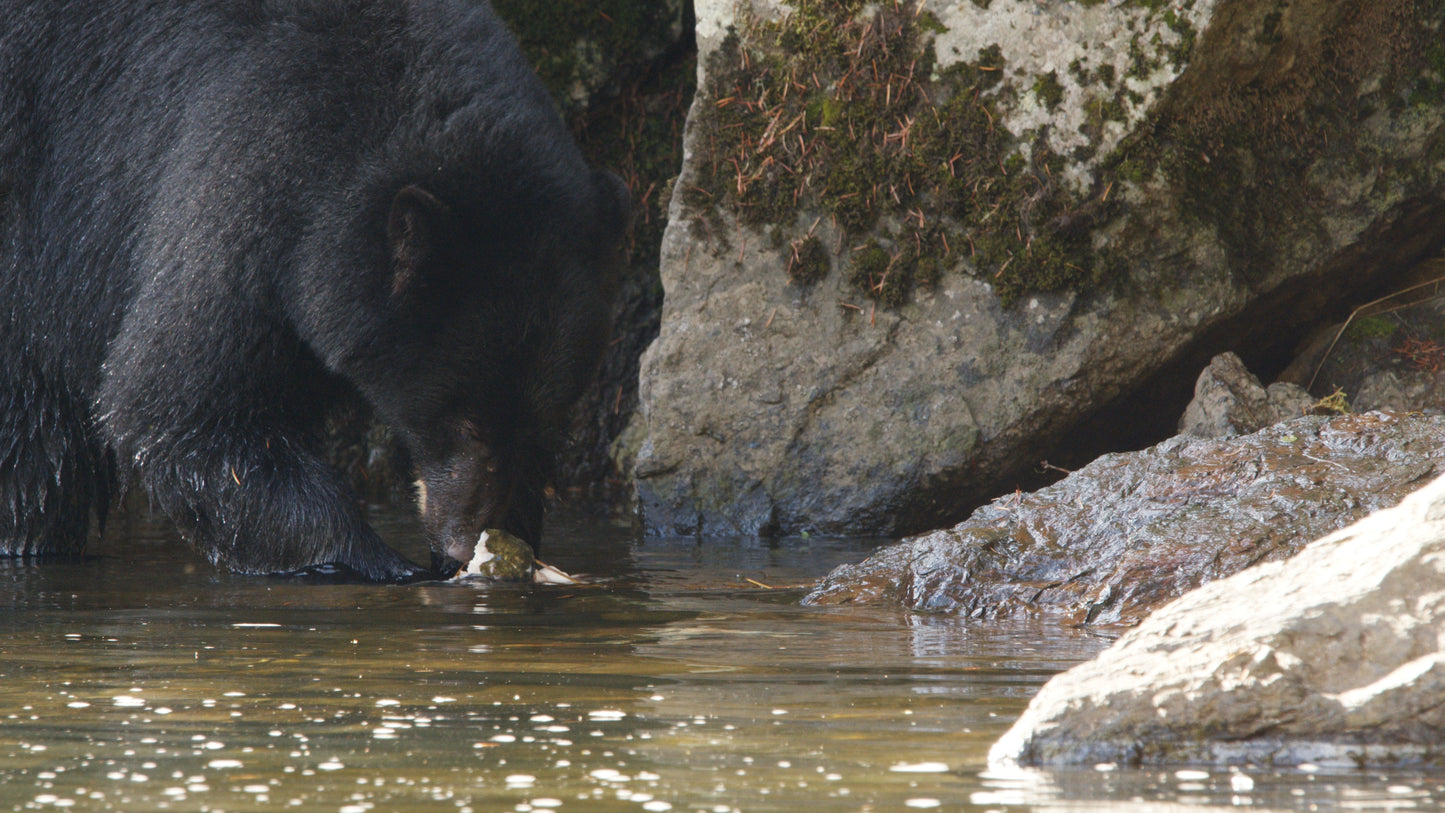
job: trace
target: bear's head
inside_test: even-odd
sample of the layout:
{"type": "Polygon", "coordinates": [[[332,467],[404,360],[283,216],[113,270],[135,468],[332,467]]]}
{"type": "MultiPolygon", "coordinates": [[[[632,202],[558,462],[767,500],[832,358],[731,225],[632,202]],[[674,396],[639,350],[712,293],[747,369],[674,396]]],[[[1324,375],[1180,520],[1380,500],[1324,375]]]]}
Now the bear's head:
{"type": "Polygon", "coordinates": [[[419,510],[430,541],[433,569],[448,577],[470,559],[482,530],[504,528],[536,546],[540,536],[544,499],[555,449],[563,439],[570,409],[589,383],[607,340],[610,313],[630,210],[629,193],[621,180],[609,172],[591,171],[572,183],[519,191],[500,201],[464,191],[429,188],[425,182],[407,184],[393,194],[385,219],[386,273],[373,278],[367,298],[381,304],[363,342],[352,344],[341,371],[366,398],[408,450],[416,471],[419,510]]]}

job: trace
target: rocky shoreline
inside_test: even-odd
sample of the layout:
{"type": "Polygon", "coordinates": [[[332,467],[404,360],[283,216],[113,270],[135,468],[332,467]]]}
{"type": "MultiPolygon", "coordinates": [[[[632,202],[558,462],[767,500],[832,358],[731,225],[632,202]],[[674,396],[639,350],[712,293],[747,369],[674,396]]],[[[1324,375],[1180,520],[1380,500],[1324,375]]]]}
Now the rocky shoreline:
{"type": "Polygon", "coordinates": [[[1286,417],[1304,411],[1328,411],[1291,383],[1262,386],[1233,354],[1225,354],[1202,372],[1177,436],[1146,450],[1104,456],[1043,490],[1000,498],[953,528],[908,539],[827,575],[804,600],[813,604],[891,603],[917,611],[955,613],[981,619],[1034,615],[1072,624],[1114,625],[1123,637],[1099,657],[1052,679],[990,755],[995,766],[1210,763],[1223,765],[1444,766],[1445,638],[1438,633],[1445,607],[1445,421],[1436,402],[1418,397],[1436,370],[1381,368],[1357,383],[1365,390],[1414,394],[1413,406],[1395,398],[1396,411],[1286,417]]]}
{"type": "Polygon", "coordinates": [[[1441,632],[1445,619],[1445,479],[1437,479],[1402,502],[1311,544],[1289,561],[1262,564],[1205,586],[1161,608],[1098,657],[1052,679],[990,753],[991,763],[1041,765],[1112,763],[1134,765],[1188,762],[1295,766],[1304,763],[1351,768],[1445,766],[1445,660],[1441,632]]]}

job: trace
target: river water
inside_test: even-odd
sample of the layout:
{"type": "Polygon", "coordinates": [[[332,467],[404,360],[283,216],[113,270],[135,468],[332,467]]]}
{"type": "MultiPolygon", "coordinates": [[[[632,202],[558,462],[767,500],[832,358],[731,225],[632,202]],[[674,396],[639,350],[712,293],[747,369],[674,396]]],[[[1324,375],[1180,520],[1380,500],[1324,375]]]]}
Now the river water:
{"type": "MultiPolygon", "coordinates": [[[[164,523],[132,518],[117,522],[91,559],[38,564],[0,560],[5,623],[0,626],[0,809],[247,811],[591,811],[1192,810],[1246,806],[1258,809],[1430,809],[1445,797],[1445,777],[1277,772],[1084,770],[1067,773],[988,773],[985,752],[1048,677],[1109,645],[1110,634],[1040,623],[984,623],[881,609],[797,606],[806,585],[840,562],[860,560],[879,540],[638,540],[616,522],[565,516],[552,524],[542,559],[587,578],[577,587],[454,583],[404,586],[333,585],[221,574],[172,538],[164,523]]],[[[375,520],[387,539],[422,560],[417,527],[405,517],[383,512],[375,520]]]]}

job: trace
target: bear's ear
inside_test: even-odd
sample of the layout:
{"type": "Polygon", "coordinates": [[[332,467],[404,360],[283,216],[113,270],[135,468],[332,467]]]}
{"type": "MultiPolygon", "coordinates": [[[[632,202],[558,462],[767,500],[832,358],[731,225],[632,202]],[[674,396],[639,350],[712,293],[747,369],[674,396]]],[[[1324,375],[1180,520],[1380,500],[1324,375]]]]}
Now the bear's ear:
{"type": "Polygon", "coordinates": [[[393,199],[388,217],[387,234],[392,251],[393,267],[392,293],[394,297],[403,295],[416,284],[424,266],[434,258],[441,248],[442,234],[452,216],[450,208],[431,193],[416,185],[408,185],[400,190],[393,199]]]}

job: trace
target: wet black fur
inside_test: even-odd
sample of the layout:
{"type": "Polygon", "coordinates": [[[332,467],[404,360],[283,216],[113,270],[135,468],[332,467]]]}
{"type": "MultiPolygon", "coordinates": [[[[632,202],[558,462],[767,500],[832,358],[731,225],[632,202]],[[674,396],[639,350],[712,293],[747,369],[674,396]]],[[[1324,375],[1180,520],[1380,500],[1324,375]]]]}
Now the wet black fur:
{"type": "Polygon", "coordinates": [[[277,572],[334,562],[371,579],[406,579],[422,571],[384,545],[365,522],[349,489],[318,457],[317,437],[326,409],[358,393],[407,445],[423,476],[454,487],[433,510],[434,558],[441,562],[478,523],[506,524],[536,539],[547,450],[604,342],[610,266],[625,223],[626,197],[614,177],[589,170],[514,42],[487,6],[455,0],[86,0],[79,2],[0,0],[0,554],[74,553],[83,545],[91,515],[105,516],[117,480],[137,472],[155,501],[214,561],[241,572],[277,572]]]}

